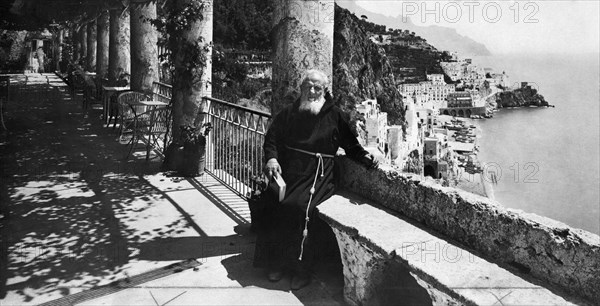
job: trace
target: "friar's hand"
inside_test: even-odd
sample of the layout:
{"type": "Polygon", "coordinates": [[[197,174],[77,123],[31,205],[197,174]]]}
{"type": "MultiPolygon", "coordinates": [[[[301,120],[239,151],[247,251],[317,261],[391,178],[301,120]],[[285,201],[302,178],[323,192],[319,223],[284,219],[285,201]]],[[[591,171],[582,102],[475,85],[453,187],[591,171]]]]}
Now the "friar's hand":
{"type": "Polygon", "coordinates": [[[379,163],[373,154],[369,153],[362,157],[360,161],[363,165],[369,169],[375,169],[378,167],[379,163]]]}
{"type": "Polygon", "coordinates": [[[265,173],[269,179],[276,173],[280,175],[282,171],[277,159],[273,158],[270,158],[265,165],[264,170],[265,173]]]}

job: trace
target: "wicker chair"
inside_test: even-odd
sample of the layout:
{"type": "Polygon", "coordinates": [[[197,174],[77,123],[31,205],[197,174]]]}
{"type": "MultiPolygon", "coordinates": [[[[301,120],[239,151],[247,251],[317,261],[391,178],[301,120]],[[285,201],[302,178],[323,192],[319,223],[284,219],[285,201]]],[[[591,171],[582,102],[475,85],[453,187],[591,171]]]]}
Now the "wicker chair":
{"type": "Polygon", "coordinates": [[[136,102],[141,101],[148,100],[148,97],[144,94],[139,92],[131,91],[127,91],[119,94],[117,98],[118,112],[117,116],[118,116],[120,124],[119,131],[119,136],[118,138],[121,142],[122,136],[126,133],[135,133],[134,126],[136,114],[140,114],[146,111],[146,106],[139,106],[131,105],[132,102],[136,102]]]}
{"type": "Polygon", "coordinates": [[[163,107],[159,108],[154,108],[143,113],[137,115],[137,119],[134,125],[134,131],[130,149],[127,157],[129,157],[137,145],[141,142],[145,145],[146,153],[146,160],[148,160],[152,149],[158,150],[164,153],[167,145],[168,137],[170,136],[171,108],[169,107],[163,107]]]}
{"type": "Polygon", "coordinates": [[[107,113],[108,118],[107,119],[107,127],[109,127],[112,120],[113,125],[113,129],[115,129],[116,128],[119,111],[118,96],[122,93],[128,92],[132,90],[123,90],[121,91],[117,91],[111,94],[109,98],[109,102],[108,105],[109,109],[107,113]]]}

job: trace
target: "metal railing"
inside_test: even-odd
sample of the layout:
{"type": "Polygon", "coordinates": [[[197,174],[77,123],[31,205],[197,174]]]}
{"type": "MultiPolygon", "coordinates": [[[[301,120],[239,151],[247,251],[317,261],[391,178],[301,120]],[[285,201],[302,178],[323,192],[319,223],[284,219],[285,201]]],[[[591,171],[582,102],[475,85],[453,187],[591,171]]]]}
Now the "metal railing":
{"type": "Polygon", "coordinates": [[[262,173],[263,157],[263,142],[271,118],[270,114],[205,96],[202,101],[202,111],[204,116],[204,122],[210,122],[213,128],[207,140],[205,163],[206,171],[211,174],[243,198],[248,198],[251,191],[256,188],[253,176],[258,176],[262,173]]]}
{"type": "Polygon", "coordinates": [[[171,104],[170,103],[172,96],[172,85],[170,85],[165,83],[157,82],[153,82],[152,88],[153,100],[167,103],[171,104]]]}

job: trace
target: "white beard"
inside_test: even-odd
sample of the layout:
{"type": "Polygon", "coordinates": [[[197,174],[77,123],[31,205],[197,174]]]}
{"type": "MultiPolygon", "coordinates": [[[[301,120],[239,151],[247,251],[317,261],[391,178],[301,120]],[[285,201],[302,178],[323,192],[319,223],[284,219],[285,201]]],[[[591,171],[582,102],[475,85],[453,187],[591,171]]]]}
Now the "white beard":
{"type": "Polygon", "coordinates": [[[301,101],[300,103],[299,110],[302,111],[308,111],[312,114],[315,115],[319,114],[325,101],[324,96],[320,99],[315,101],[301,101]]]}

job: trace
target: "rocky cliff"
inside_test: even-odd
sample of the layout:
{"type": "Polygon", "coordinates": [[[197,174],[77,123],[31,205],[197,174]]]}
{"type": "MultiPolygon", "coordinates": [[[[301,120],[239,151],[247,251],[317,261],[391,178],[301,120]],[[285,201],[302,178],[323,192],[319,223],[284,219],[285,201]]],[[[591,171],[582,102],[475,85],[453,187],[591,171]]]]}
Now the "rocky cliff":
{"type": "Polygon", "coordinates": [[[543,96],[538,93],[536,89],[529,86],[510,91],[502,92],[497,94],[496,99],[497,108],[512,107],[537,106],[550,106],[543,96]]]}
{"type": "Polygon", "coordinates": [[[333,69],[333,95],[335,101],[341,108],[356,116],[355,105],[367,99],[377,99],[382,111],[388,112],[388,124],[404,125],[404,107],[400,93],[396,86],[392,67],[383,49],[379,47],[369,40],[366,31],[360,26],[358,18],[347,10],[336,5],[334,32],[333,69]]]}

